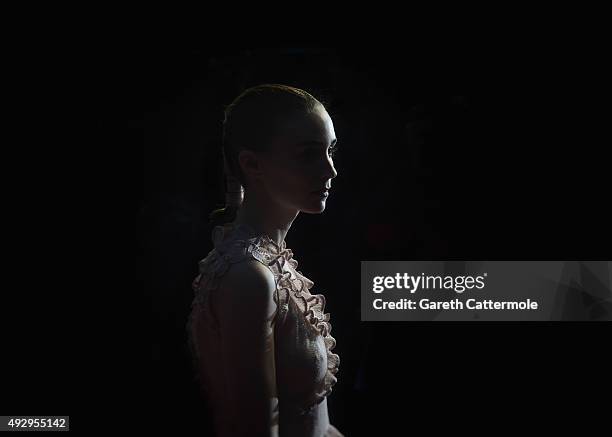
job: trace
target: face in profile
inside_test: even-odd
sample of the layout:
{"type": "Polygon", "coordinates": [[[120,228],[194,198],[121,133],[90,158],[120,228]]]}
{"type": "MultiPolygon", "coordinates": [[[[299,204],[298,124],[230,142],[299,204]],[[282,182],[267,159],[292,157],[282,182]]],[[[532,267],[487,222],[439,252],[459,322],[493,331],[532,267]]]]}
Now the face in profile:
{"type": "Polygon", "coordinates": [[[280,131],[267,153],[260,154],[261,180],[264,189],[274,202],[282,206],[308,213],[320,213],[325,210],[326,202],[332,194],[331,180],[337,176],[332,157],[335,149],[336,139],[333,123],[328,113],[321,105],[311,114],[303,113],[292,116],[282,124],[280,131]]]}

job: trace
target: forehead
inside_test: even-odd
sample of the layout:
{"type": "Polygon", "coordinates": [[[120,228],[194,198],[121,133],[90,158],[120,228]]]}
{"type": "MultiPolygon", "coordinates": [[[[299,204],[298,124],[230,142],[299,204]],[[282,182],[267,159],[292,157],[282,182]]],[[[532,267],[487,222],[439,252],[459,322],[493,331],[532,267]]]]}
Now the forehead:
{"type": "Polygon", "coordinates": [[[311,113],[303,113],[290,116],[283,124],[280,130],[280,137],[282,141],[297,144],[308,142],[321,142],[329,145],[336,137],[332,120],[324,108],[318,108],[311,113]]]}

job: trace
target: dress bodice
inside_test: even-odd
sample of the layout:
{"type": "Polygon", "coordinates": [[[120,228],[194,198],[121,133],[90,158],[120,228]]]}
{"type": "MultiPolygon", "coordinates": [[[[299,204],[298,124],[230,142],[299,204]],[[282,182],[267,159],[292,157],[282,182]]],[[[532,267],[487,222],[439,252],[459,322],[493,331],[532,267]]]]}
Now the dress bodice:
{"type": "MultiPolygon", "coordinates": [[[[223,382],[218,376],[222,374],[217,352],[221,346],[222,336],[218,334],[219,327],[215,307],[215,294],[224,275],[235,263],[254,258],[271,270],[274,276],[276,285],[274,295],[275,311],[270,321],[274,335],[270,337],[270,347],[274,352],[273,372],[278,404],[273,422],[278,422],[278,405],[283,413],[299,418],[303,418],[305,430],[312,429],[312,433],[304,435],[328,435],[321,433],[317,434],[317,424],[308,422],[318,420],[322,412],[316,411],[331,392],[335,383],[340,361],[339,356],[331,351],[337,343],[331,334],[330,313],[324,313],[326,303],[324,295],[309,293],[315,284],[298,270],[298,263],[284,241],[280,246],[264,234],[259,234],[247,225],[226,224],[214,228],[212,235],[214,247],[199,264],[199,274],[193,282],[194,298],[187,327],[200,387],[213,399],[223,397],[223,382]]],[[[327,406],[324,402],[326,421],[327,417],[327,406]]]]}

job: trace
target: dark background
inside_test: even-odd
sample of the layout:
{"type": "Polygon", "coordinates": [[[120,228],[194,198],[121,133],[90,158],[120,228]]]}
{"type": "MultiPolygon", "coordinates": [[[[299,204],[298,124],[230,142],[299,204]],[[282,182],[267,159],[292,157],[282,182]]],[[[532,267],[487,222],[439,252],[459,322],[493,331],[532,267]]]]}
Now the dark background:
{"type": "Polygon", "coordinates": [[[207,214],[224,202],[220,141],[223,110],[244,88],[262,83],[283,83],[303,88],[326,101],[338,138],[339,150],[334,161],[338,172],[324,215],[299,215],[286,239],[304,273],[315,282],[314,292],[326,295],[341,363],[338,382],[328,400],[332,422],[348,436],[384,434],[410,429],[422,422],[437,428],[439,421],[455,421],[460,411],[486,411],[493,417],[504,414],[494,406],[515,395],[523,400],[517,407],[528,417],[541,396],[564,392],[567,388],[585,390],[584,381],[559,380],[553,369],[575,353],[596,361],[604,352],[581,336],[572,335],[566,326],[554,327],[562,334],[551,336],[552,325],[393,323],[360,322],[360,260],[540,260],[609,259],[607,136],[602,137],[603,113],[598,108],[608,100],[585,78],[568,76],[542,65],[509,63],[479,70],[461,89],[452,89],[443,74],[425,80],[404,52],[394,48],[313,48],[307,47],[217,49],[162,45],[132,47],[116,63],[119,80],[117,111],[129,124],[123,142],[139,159],[138,223],[141,253],[139,269],[148,326],[144,342],[149,354],[142,362],[152,366],[150,382],[141,394],[158,427],[180,428],[192,434],[207,435],[207,421],[192,378],[184,329],[192,297],[191,282],[197,273],[197,264],[212,248],[207,214]],[[467,403],[466,397],[476,397],[476,403],[467,403]]]}

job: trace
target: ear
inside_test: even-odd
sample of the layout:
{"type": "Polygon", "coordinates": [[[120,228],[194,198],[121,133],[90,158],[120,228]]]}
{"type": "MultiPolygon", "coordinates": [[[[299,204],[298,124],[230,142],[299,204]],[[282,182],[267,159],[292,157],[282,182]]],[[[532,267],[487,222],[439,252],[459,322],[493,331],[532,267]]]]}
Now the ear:
{"type": "Polygon", "coordinates": [[[239,152],[238,159],[238,163],[243,174],[247,180],[255,180],[261,177],[262,172],[260,159],[255,152],[248,150],[244,149],[239,152]]]}

